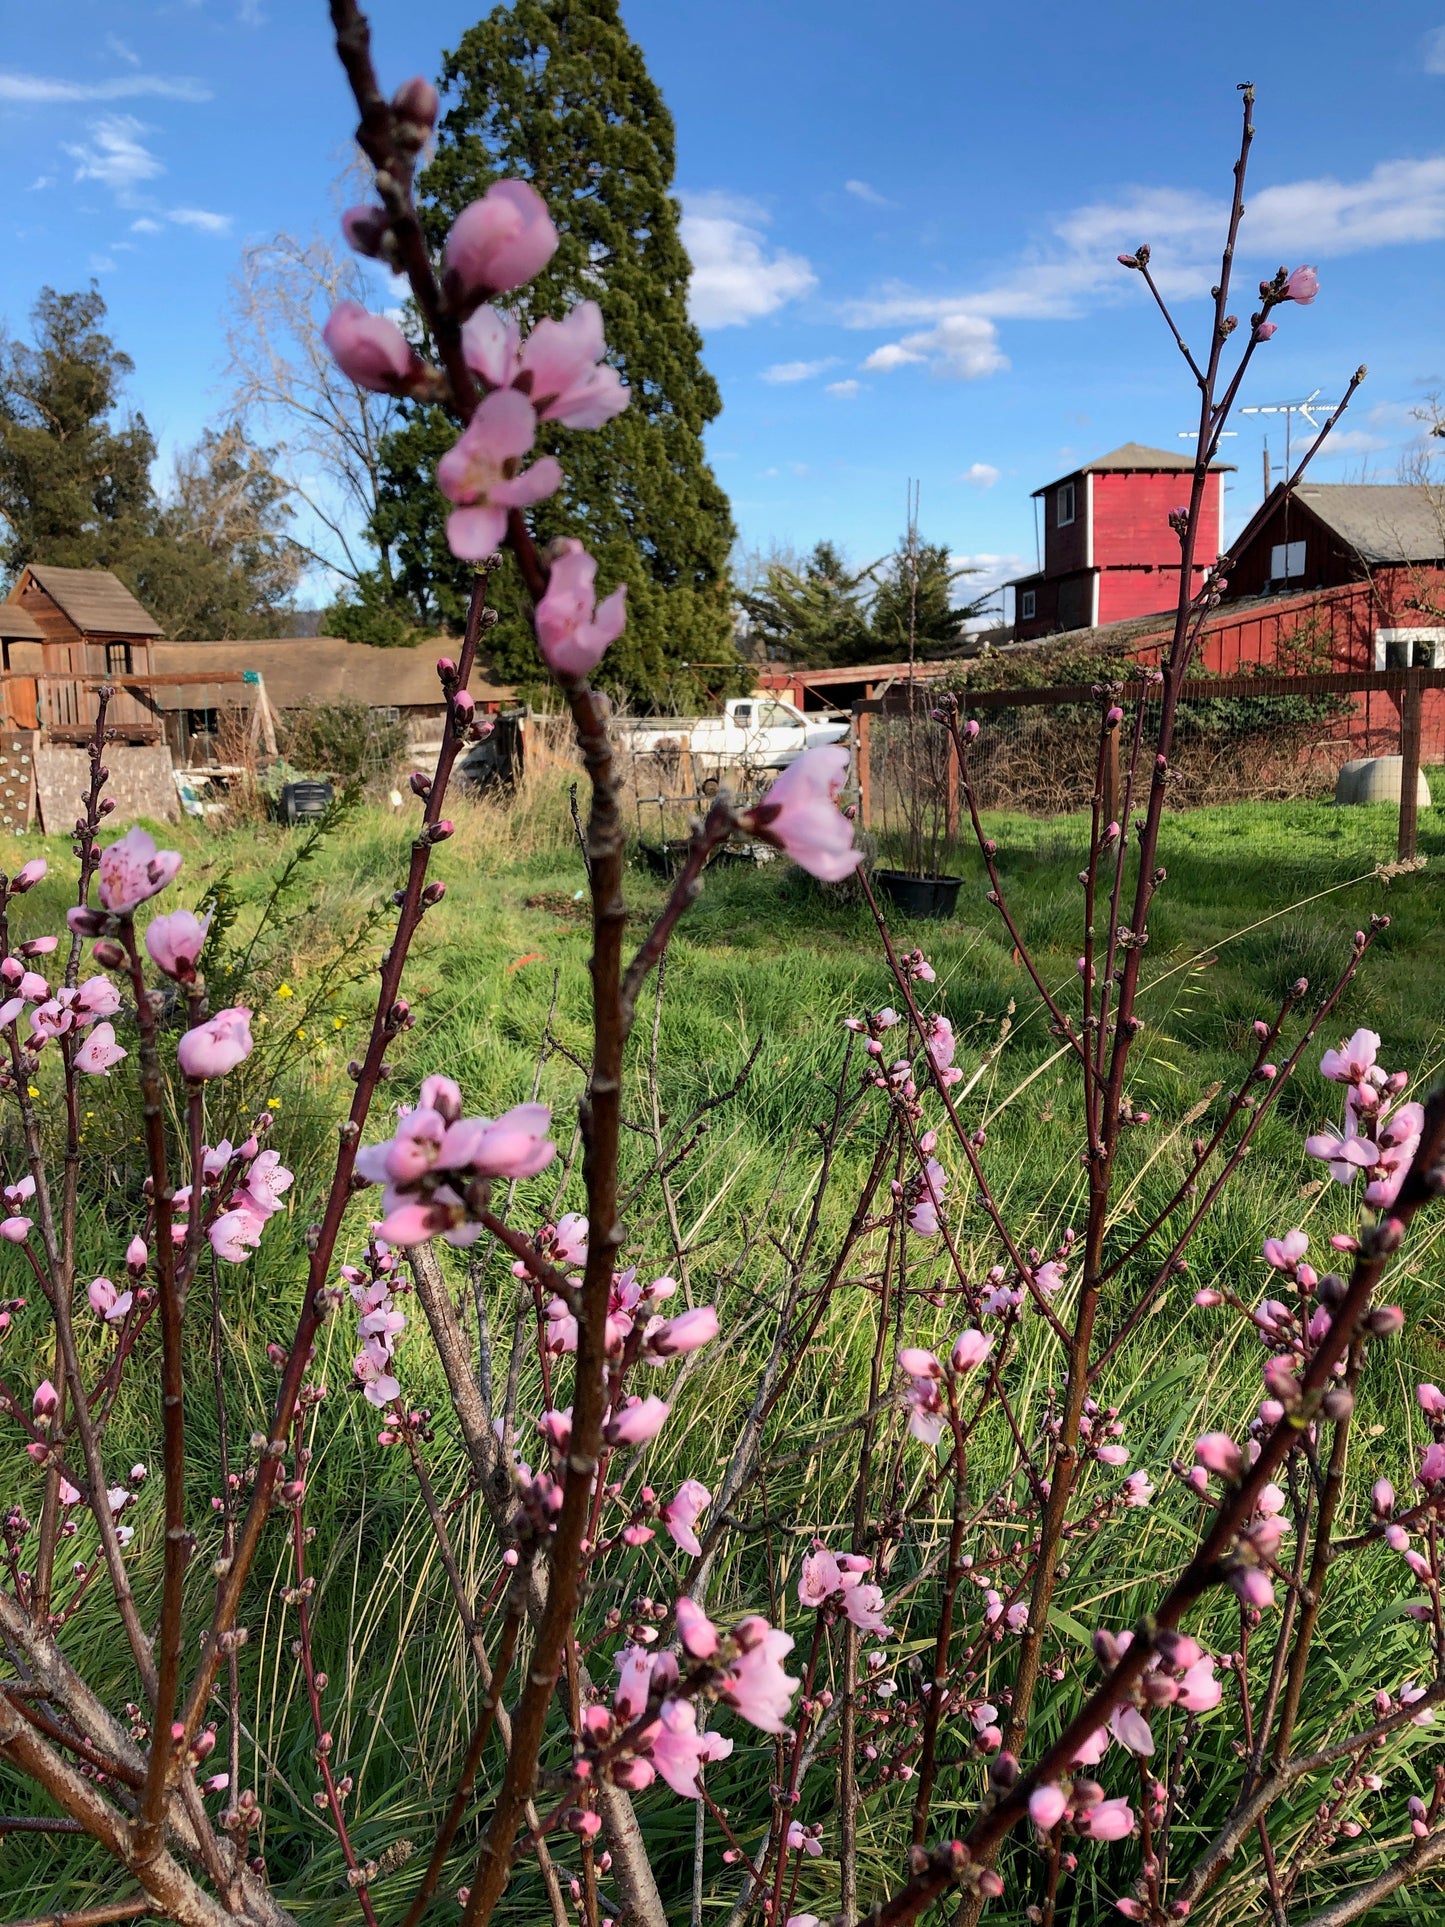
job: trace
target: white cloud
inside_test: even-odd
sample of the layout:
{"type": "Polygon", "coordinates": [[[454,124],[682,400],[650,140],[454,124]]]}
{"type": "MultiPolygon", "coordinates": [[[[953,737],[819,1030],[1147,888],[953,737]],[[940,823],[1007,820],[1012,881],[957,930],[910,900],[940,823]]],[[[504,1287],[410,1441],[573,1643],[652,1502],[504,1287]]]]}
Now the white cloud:
{"type": "Polygon", "coordinates": [[[818,280],[807,259],[782,249],[769,251],[761,230],[767,220],[766,212],[752,203],[715,193],[685,197],[681,234],[693,265],[688,311],[699,326],[718,328],[746,323],[772,313],[780,307],[811,292],[818,280]]]}
{"type": "Polygon", "coordinates": [[[79,82],[10,71],[0,71],[0,100],[33,105],[107,101],[143,97],[165,98],[195,103],[207,102],[212,98],[211,90],[198,80],[187,77],[170,77],[141,73],[111,77],[102,81],[79,82]]]}
{"type": "Polygon", "coordinates": [[[851,400],[860,393],[863,385],[857,379],[847,378],[826,385],[826,393],[841,399],[851,400]]]}
{"type": "Polygon", "coordinates": [[[148,216],[142,216],[131,223],[131,231],[149,235],[158,233],[162,231],[161,223],[148,216]]]}
{"type": "Polygon", "coordinates": [[[134,68],[138,68],[142,65],[140,57],[123,41],[115,33],[107,33],[105,43],[109,51],[128,65],[134,68]]]}
{"type": "Polygon", "coordinates": [[[1426,73],[1434,75],[1445,75],[1445,25],[1434,30],[1426,36],[1424,47],[1424,69],[1426,73]]]}
{"type": "Polygon", "coordinates": [[[868,205],[883,208],[889,208],[896,205],[866,182],[858,179],[849,179],[845,184],[845,191],[868,205]]]}
{"type": "Polygon", "coordinates": [[[77,181],[94,180],[109,188],[124,203],[140,182],[156,178],[165,171],[162,161],[145,147],[141,137],[148,129],[131,115],[103,116],[93,124],[91,145],[67,144],[66,151],[79,163],[74,177],[77,181]]]}
{"type": "Polygon", "coordinates": [[[812,361],[799,360],[775,364],[762,371],[761,379],[772,384],[787,384],[809,380],[837,365],[839,357],[832,356],[812,361]]]}
{"type": "Polygon", "coordinates": [[[32,192],[47,190],[55,185],[55,176],[42,174],[33,181],[27,191],[32,192]]]}
{"type": "Polygon", "coordinates": [[[985,462],[974,461],[960,478],[967,484],[983,489],[992,488],[1000,478],[1001,471],[996,467],[985,462]]]}
{"type": "Polygon", "coordinates": [[[949,559],[951,568],[970,570],[955,584],[954,596],[957,603],[972,602],[997,589],[1005,582],[1032,569],[1033,561],[1019,554],[982,552],[973,554],[952,554],[949,559]]]}
{"type": "MultiPolygon", "coordinates": [[[[1115,258],[1120,250],[1149,242],[1155,276],[1168,296],[1202,296],[1214,280],[1229,209],[1223,201],[1195,191],[1163,186],[1140,186],[1068,211],[1053,223],[1046,241],[992,281],[974,289],[934,295],[895,281],[844,307],[843,319],[854,328],[884,328],[933,322],[949,328],[961,319],[1067,319],[1138,288],[1115,258]]],[[[1267,186],[1250,195],[1240,242],[1239,306],[1247,309],[1257,271],[1382,247],[1425,243],[1445,238],[1445,153],[1419,159],[1382,162],[1354,182],[1322,177],[1267,186]]],[[[890,359],[864,365],[895,366],[932,350],[909,336],[881,352],[890,359]]]]}
{"type": "Polygon", "coordinates": [[[111,256],[104,254],[92,254],[89,258],[88,266],[92,272],[98,274],[115,272],[117,264],[111,256]]]}
{"type": "Polygon", "coordinates": [[[934,328],[905,336],[898,342],[883,345],[868,356],[863,365],[866,370],[886,372],[906,364],[927,363],[934,375],[973,381],[1007,368],[1010,362],[998,346],[997,330],[992,321],[971,313],[956,313],[943,316],[934,328]]]}
{"type": "Polygon", "coordinates": [[[221,235],[229,232],[231,225],[231,216],[197,208],[179,207],[168,211],[167,218],[171,223],[215,235],[221,235]]]}

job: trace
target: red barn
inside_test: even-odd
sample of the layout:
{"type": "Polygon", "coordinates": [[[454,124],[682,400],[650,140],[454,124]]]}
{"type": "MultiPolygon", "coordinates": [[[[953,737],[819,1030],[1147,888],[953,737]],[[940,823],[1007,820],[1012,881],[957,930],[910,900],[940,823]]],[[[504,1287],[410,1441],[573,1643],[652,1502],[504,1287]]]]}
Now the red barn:
{"type": "MultiPolygon", "coordinates": [[[[1178,600],[1179,539],[1168,523],[1169,512],[1186,503],[1194,456],[1128,443],[1033,492],[1042,505],[1044,568],[1015,582],[1015,638],[1022,640],[1164,612],[1178,600]]],[[[1233,465],[1215,463],[1209,473],[1218,480],[1205,493],[1192,588],[1198,588],[1222,543],[1224,478],[1233,465]]]]}

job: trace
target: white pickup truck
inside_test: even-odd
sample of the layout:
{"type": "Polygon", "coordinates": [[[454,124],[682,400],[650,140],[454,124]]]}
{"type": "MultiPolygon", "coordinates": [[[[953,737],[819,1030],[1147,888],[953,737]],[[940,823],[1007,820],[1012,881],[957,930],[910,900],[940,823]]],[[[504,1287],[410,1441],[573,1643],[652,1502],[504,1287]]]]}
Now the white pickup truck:
{"type": "Polygon", "coordinates": [[[807,717],[793,705],[762,691],[726,701],[723,715],[717,717],[620,719],[615,726],[620,740],[635,756],[655,758],[669,764],[691,757],[692,775],[699,786],[717,781],[727,772],[775,771],[788,766],[807,749],[842,741],[849,735],[850,723],[832,718],[807,717]]]}

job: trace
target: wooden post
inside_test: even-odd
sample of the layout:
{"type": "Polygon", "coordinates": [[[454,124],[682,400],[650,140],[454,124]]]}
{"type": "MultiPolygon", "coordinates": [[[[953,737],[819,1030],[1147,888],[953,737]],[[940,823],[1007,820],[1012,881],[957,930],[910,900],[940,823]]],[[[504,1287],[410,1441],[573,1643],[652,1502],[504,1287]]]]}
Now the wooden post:
{"type": "Polygon", "coordinates": [[[1103,786],[1102,805],[1103,825],[1117,821],[1120,793],[1120,756],[1119,749],[1120,727],[1116,726],[1107,733],[1103,770],[1103,786]]]}
{"type": "Polygon", "coordinates": [[[1401,782],[1397,847],[1397,860],[1413,859],[1416,853],[1419,780],[1423,694],[1418,674],[1412,671],[1401,694],[1401,782]]]}
{"type": "MultiPolygon", "coordinates": [[[[855,710],[856,724],[856,746],[860,825],[865,832],[871,828],[872,810],[870,749],[871,711],[860,706],[855,710]]],[[[867,700],[871,702],[873,692],[871,683],[867,688],[867,700]]]]}

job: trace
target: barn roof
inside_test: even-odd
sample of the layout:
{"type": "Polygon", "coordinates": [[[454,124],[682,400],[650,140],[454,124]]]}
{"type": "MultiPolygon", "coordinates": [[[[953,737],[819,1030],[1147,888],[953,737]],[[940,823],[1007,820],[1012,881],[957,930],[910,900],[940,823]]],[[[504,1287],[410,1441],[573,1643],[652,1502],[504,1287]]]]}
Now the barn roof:
{"type": "Polygon", "coordinates": [[[0,639],[42,641],[43,633],[31,615],[18,604],[9,602],[0,602],[0,639]]]}
{"type": "Polygon", "coordinates": [[[78,569],[32,564],[25,571],[83,634],[158,637],[163,634],[162,625],[141,606],[112,572],[99,569],[78,569]]]}
{"type": "MultiPolygon", "coordinates": [[[[437,707],[443,700],[436,671],[437,656],[457,647],[445,638],[411,648],[382,649],[333,637],[300,637],[255,641],[158,643],[153,652],[156,673],[196,675],[196,685],[173,686],[161,693],[166,707],[198,706],[209,671],[256,671],[263,677],[269,702],[277,709],[295,709],[311,703],[358,702],[370,707],[437,707]]],[[[515,693],[510,687],[489,685],[479,670],[474,670],[468,688],[478,702],[511,700],[515,693]]]]}
{"type": "MultiPolygon", "coordinates": [[[[1120,472],[1192,472],[1195,462],[1194,453],[1160,449],[1134,442],[1128,442],[1094,460],[1081,464],[1033,492],[1035,496],[1042,495],[1059,483],[1079,474],[1120,472]]],[[[1210,472],[1233,472],[1234,465],[1215,461],[1210,466],[1210,472]]]]}
{"type": "Polygon", "coordinates": [[[1445,558],[1445,492],[1424,484],[1303,484],[1296,487],[1293,496],[1367,563],[1433,562],[1445,558]]]}

